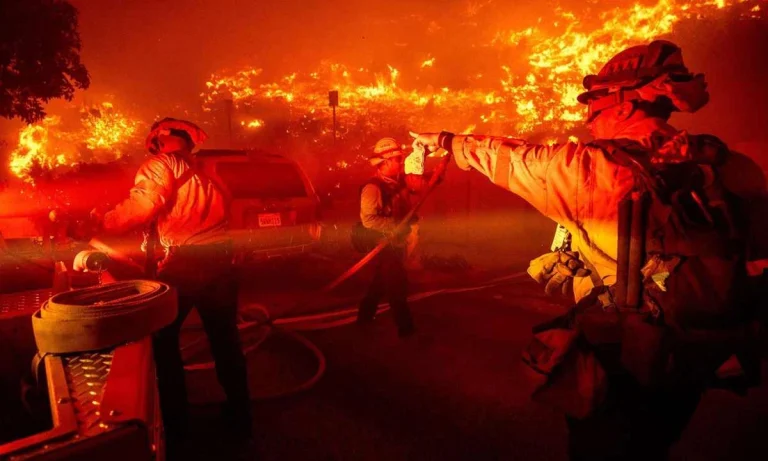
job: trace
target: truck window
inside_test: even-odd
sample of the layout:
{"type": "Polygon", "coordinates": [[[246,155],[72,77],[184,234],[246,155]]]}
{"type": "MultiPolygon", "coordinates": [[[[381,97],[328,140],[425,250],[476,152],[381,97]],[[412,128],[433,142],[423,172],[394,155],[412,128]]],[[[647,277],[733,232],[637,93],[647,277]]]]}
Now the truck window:
{"type": "Polygon", "coordinates": [[[287,163],[247,163],[223,162],[216,165],[216,172],[229,189],[234,198],[247,198],[256,199],[260,198],[279,199],[302,197],[307,197],[307,192],[300,172],[294,165],[287,163]]]}

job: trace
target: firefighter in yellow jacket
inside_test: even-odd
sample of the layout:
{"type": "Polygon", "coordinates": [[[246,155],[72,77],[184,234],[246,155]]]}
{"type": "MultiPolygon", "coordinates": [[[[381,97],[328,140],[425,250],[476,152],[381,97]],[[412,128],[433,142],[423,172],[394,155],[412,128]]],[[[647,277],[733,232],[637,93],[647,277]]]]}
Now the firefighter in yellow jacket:
{"type": "Polygon", "coordinates": [[[198,169],[193,149],[208,137],[201,129],[190,122],[167,118],[154,123],[145,143],[152,156],[140,166],[128,198],[106,214],[95,213],[106,233],[119,234],[134,228],[151,228],[151,233],[156,234],[163,251],[157,270],[156,278],[176,288],[179,296],[179,314],[177,320],[156,334],[153,342],[161,406],[169,454],[173,457],[186,435],[188,405],[183,366],[179,345],[180,328],[191,308],[197,308],[209,340],[218,378],[226,394],[225,418],[232,426],[230,433],[238,437],[240,441],[248,441],[251,433],[250,401],[248,392],[245,359],[241,349],[236,320],[238,287],[232,268],[232,243],[227,234],[228,224],[227,197],[223,186],[198,169]]]}
{"type": "MultiPolygon", "coordinates": [[[[758,167],[745,157],[729,152],[715,137],[692,136],[671,126],[668,121],[673,111],[694,112],[709,102],[703,75],[690,73],[683,62],[681,49],[668,41],[655,41],[649,44],[630,48],[613,57],[599,73],[584,78],[585,91],[577,99],[588,107],[588,126],[596,141],[590,143],[572,142],[552,146],[532,144],[520,139],[474,135],[454,135],[448,132],[416,134],[414,143],[432,150],[441,147],[451,152],[459,169],[479,171],[497,185],[520,196],[570,232],[573,251],[559,251],[534,262],[544,274],[539,280],[572,285],[574,300],[583,301],[592,293],[613,293],[619,270],[621,204],[636,189],[638,178],[633,167],[621,167],[619,158],[635,161],[625,150],[643,151],[650,165],[684,163],[700,151],[724,154],[724,161],[711,171],[733,193],[755,208],[765,205],[765,181],[758,167]]],[[[701,378],[681,370],[683,385],[664,389],[643,387],[631,373],[624,370],[610,375],[607,385],[590,394],[591,405],[575,417],[568,416],[571,459],[657,459],[665,457],[670,446],[678,438],[697,405],[703,390],[701,378]]],[[[757,211],[748,216],[753,241],[764,241],[754,246],[743,269],[755,278],[764,274],[768,260],[764,238],[754,237],[767,229],[765,211],[757,211]]],[[[671,296],[664,284],[671,270],[656,270],[648,279],[658,285],[661,296],[671,296]]],[[[596,381],[610,365],[595,366],[596,381]]]]}
{"type": "Polygon", "coordinates": [[[370,164],[376,168],[376,174],[361,187],[360,221],[353,231],[353,243],[362,252],[370,251],[384,236],[390,238],[391,242],[374,260],[374,277],[359,307],[357,322],[363,324],[373,321],[380,301],[384,297],[390,304],[400,337],[407,337],[415,331],[407,299],[407,279],[406,260],[415,245],[416,218],[401,230],[401,235],[393,235],[399,223],[408,213],[412,206],[412,195],[421,191],[426,183],[423,168],[423,158],[418,159],[413,155],[408,155],[403,146],[392,137],[379,139],[374,148],[373,155],[369,157],[370,164]]]}

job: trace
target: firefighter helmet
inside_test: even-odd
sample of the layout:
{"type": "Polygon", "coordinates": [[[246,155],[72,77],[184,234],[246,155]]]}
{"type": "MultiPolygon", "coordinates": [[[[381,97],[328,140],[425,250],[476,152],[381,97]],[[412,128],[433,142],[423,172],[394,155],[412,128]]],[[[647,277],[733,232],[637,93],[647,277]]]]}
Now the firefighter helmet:
{"type": "Polygon", "coordinates": [[[387,159],[403,156],[407,155],[406,150],[406,146],[399,144],[393,137],[387,137],[379,140],[375,145],[373,151],[373,155],[369,157],[370,164],[374,166],[378,165],[387,159]]]}
{"type": "Polygon", "coordinates": [[[163,134],[176,136],[184,138],[190,145],[190,150],[207,139],[207,134],[199,127],[195,124],[191,122],[167,117],[154,123],[146,140],[145,145],[151,154],[157,154],[158,152],[156,141],[157,136],[163,134]]]}
{"type": "Polygon", "coordinates": [[[682,50],[670,41],[656,40],[647,45],[634,46],[622,51],[607,62],[597,75],[589,75],[584,78],[583,85],[587,91],[577,97],[579,102],[589,106],[589,120],[593,119],[596,114],[603,110],[626,101],[644,101],[664,104],[672,111],[695,112],[708,102],[709,96],[703,74],[692,74],[683,62],[682,50]]]}

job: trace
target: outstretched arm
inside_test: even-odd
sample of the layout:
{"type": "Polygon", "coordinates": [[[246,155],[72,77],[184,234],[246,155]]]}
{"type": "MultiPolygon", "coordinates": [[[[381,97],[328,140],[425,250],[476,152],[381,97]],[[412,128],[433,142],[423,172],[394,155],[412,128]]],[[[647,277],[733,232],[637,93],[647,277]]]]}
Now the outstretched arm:
{"type": "Polygon", "coordinates": [[[531,144],[519,139],[478,135],[455,135],[443,132],[417,135],[415,143],[420,143],[432,149],[441,147],[451,152],[458,167],[464,170],[476,169],[496,184],[520,196],[545,214],[550,215],[553,210],[548,211],[548,194],[554,192],[560,196],[569,196],[569,189],[575,189],[577,175],[564,174],[564,165],[566,170],[569,164],[568,160],[573,158],[579,149],[578,144],[572,143],[551,146],[531,144]],[[553,186],[559,190],[552,191],[553,186]]]}

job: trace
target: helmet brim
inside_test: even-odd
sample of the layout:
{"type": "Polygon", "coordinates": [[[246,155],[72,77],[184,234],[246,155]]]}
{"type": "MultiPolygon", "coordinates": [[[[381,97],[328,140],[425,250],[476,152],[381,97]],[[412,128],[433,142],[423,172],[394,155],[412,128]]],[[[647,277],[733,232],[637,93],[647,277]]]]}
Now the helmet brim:
{"type": "Polygon", "coordinates": [[[393,151],[387,152],[383,154],[376,154],[369,157],[369,161],[372,166],[376,166],[384,162],[385,160],[398,157],[404,157],[408,155],[405,151],[399,150],[395,150],[393,151]]]}
{"type": "Polygon", "coordinates": [[[145,146],[151,153],[155,153],[153,143],[154,139],[162,132],[173,130],[183,131],[187,133],[193,145],[197,145],[203,143],[208,137],[207,133],[194,123],[186,121],[169,118],[167,118],[154,123],[150,132],[145,141],[145,146]]]}

